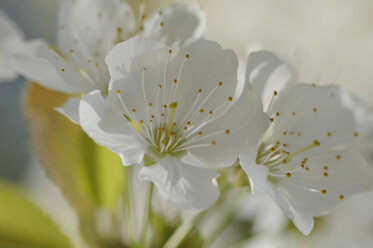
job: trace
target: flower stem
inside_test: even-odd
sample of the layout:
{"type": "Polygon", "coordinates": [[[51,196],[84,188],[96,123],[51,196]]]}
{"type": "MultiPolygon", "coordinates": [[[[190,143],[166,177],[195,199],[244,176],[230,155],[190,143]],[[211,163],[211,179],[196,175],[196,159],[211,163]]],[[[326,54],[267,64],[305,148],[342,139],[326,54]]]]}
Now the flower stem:
{"type": "Polygon", "coordinates": [[[140,246],[141,248],[145,248],[146,247],[147,235],[149,227],[150,221],[151,223],[152,207],[152,199],[154,188],[154,184],[150,182],[148,190],[148,195],[146,204],[145,211],[143,219],[142,231],[140,239],[140,246]]]}
{"type": "Polygon", "coordinates": [[[175,248],[179,247],[190,234],[194,231],[196,226],[201,222],[206,211],[204,211],[197,214],[190,220],[186,221],[180,226],[178,228],[172,235],[163,247],[166,248],[175,248]]]}
{"type": "Polygon", "coordinates": [[[136,243],[135,236],[135,228],[133,219],[134,215],[132,208],[131,202],[132,202],[131,192],[130,187],[131,189],[131,179],[130,168],[126,167],[123,167],[123,175],[122,196],[122,203],[124,210],[124,214],[126,226],[125,235],[126,237],[128,234],[128,238],[130,245],[131,243],[131,247],[134,247],[136,243]]]}

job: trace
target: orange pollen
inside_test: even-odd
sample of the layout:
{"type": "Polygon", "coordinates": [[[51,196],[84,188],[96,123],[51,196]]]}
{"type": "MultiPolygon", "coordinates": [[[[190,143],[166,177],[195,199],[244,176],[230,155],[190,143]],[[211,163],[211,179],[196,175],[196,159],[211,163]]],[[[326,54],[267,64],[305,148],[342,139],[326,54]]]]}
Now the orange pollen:
{"type": "Polygon", "coordinates": [[[116,93],[119,94],[122,92],[120,90],[116,90],[116,93]]]}
{"type": "Polygon", "coordinates": [[[152,103],[150,101],[149,106],[150,107],[152,107],[152,103]]]}
{"type": "Polygon", "coordinates": [[[133,111],[135,114],[136,110],[137,109],[132,109],[132,113],[133,111]]]}
{"type": "Polygon", "coordinates": [[[202,134],[202,132],[198,132],[198,135],[201,136],[202,134]]]}
{"type": "Polygon", "coordinates": [[[66,70],[63,68],[62,67],[61,72],[64,72],[66,70]]]}
{"type": "Polygon", "coordinates": [[[223,82],[219,82],[218,85],[221,87],[223,84],[223,82]]]}
{"type": "Polygon", "coordinates": [[[188,127],[184,127],[184,130],[187,130],[188,127]]]}
{"type": "Polygon", "coordinates": [[[210,109],[209,114],[212,115],[213,113],[212,109],[211,111],[210,109]]]}
{"type": "Polygon", "coordinates": [[[291,173],[287,172],[289,173],[286,173],[286,175],[289,179],[291,177],[291,173]]]}
{"type": "Polygon", "coordinates": [[[328,166],[324,166],[324,168],[323,166],[324,170],[328,170],[328,166]]]}
{"type": "Polygon", "coordinates": [[[272,118],[269,119],[271,123],[272,122],[275,120],[272,118]]]}
{"type": "Polygon", "coordinates": [[[200,109],[200,113],[203,113],[204,111],[204,109],[200,109]]]}
{"type": "Polygon", "coordinates": [[[274,152],[276,149],[277,148],[271,147],[270,150],[272,152],[274,152]]]}
{"type": "Polygon", "coordinates": [[[324,172],[324,177],[327,177],[328,175],[328,173],[326,172],[324,172]]]}
{"type": "Polygon", "coordinates": [[[278,113],[277,111],[276,116],[279,117],[280,115],[279,111],[278,113]]]}
{"type": "Polygon", "coordinates": [[[287,135],[287,132],[285,131],[284,130],[283,135],[287,135]]]}
{"type": "Polygon", "coordinates": [[[159,84],[158,87],[161,88],[162,88],[162,85],[159,84]]]}
{"type": "Polygon", "coordinates": [[[162,107],[167,108],[167,105],[166,104],[162,107]]]}
{"type": "Polygon", "coordinates": [[[213,145],[216,145],[216,141],[212,141],[211,144],[211,145],[215,146],[213,145]]]}
{"type": "Polygon", "coordinates": [[[232,97],[228,97],[228,101],[232,101],[234,99],[232,97]]]}
{"type": "Polygon", "coordinates": [[[341,158],[340,154],[339,156],[338,154],[336,157],[337,160],[340,160],[341,158]]]}
{"type": "Polygon", "coordinates": [[[199,88],[198,93],[202,93],[202,89],[200,89],[199,88]]]}
{"type": "Polygon", "coordinates": [[[227,135],[230,134],[230,130],[228,129],[226,129],[225,132],[227,135]]]}
{"type": "Polygon", "coordinates": [[[187,125],[191,125],[191,122],[189,121],[188,120],[187,125]]]}
{"type": "Polygon", "coordinates": [[[177,83],[177,79],[174,79],[173,83],[174,82],[175,85],[177,83]]]}
{"type": "Polygon", "coordinates": [[[154,119],[156,117],[153,115],[151,115],[151,118],[154,119]]]}
{"type": "Polygon", "coordinates": [[[326,194],[328,192],[324,189],[322,190],[321,191],[322,194],[326,194]]]}
{"type": "Polygon", "coordinates": [[[145,122],[142,120],[141,119],[139,123],[142,124],[145,122]]]}
{"type": "Polygon", "coordinates": [[[304,164],[301,164],[301,167],[304,168],[305,167],[304,164]]]}
{"type": "Polygon", "coordinates": [[[171,53],[173,52],[170,48],[169,53],[169,54],[173,54],[171,53]]]}
{"type": "Polygon", "coordinates": [[[345,199],[344,198],[343,194],[342,196],[341,194],[338,198],[341,200],[345,199]]]}
{"type": "Polygon", "coordinates": [[[274,96],[277,96],[278,94],[278,92],[276,91],[274,91],[274,96]]]}
{"type": "Polygon", "coordinates": [[[188,54],[185,55],[186,59],[187,59],[191,56],[188,54]]]}

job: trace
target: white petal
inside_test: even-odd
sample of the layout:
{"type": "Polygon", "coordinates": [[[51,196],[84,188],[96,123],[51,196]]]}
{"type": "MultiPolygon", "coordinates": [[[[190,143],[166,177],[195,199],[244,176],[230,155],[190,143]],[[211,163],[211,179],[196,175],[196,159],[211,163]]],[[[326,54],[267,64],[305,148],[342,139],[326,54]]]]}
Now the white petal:
{"type": "Polygon", "coordinates": [[[197,4],[187,4],[185,5],[176,5],[164,8],[158,12],[153,14],[146,19],[143,26],[144,30],[142,35],[163,43],[169,46],[177,45],[184,46],[202,38],[205,31],[205,16],[197,4]]]}
{"type": "Polygon", "coordinates": [[[23,44],[24,36],[23,32],[19,28],[15,22],[8,17],[4,10],[0,9],[0,34],[1,32],[0,39],[0,82],[5,82],[14,80],[18,75],[11,65],[10,60],[11,55],[18,50],[21,45],[23,44]]]}
{"type": "Polygon", "coordinates": [[[13,56],[13,63],[16,70],[28,79],[36,82],[50,89],[67,93],[85,93],[98,88],[82,76],[73,68],[67,63],[55,52],[48,48],[48,45],[44,42],[39,40],[35,40],[27,43],[24,48],[25,52],[17,54],[13,56]]]}
{"type": "Polygon", "coordinates": [[[75,97],[71,97],[60,107],[54,109],[60,113],[65,116],[74,123],[77,124],[79,124],[79,110],[80,100],[82,99],[75,97]]]}
{"type": "MultiPolygon", "coordinates": [[[[277,190],[272,190],[277,194],[275,201],[278,201],[278,198],[286,199],[288,206],[286,211],[284,206],[279,205],[289,217],[299,215],[312,217],[325,215],[332,211],[336,204],[356,193],[368,191],[372,190],[373,181],[372,170],[367,165],[364,159],[360,153],[353,150],[338,151],[339,158],[334,154],[330,154],[330,156],[324,157],[311,156],[306,164],[308,170],[302,169],[292,173],[291,178],[283,177],[276,184],[277,190]]],[[[296,225],[303,225],[299,223],[296,225]]]]}
{"type": "Polygon", "coordinates": [[[285,85],[289,83],[293,83],[297,81],[297,72],[288,64],[280,60],[271,53],[266,51],[258,51],[250,54],[248,58],[246,72],[246,86],[252,85],[254,91],[261,96],[263,101],[264,109],[267,110],[268,106],[273,95],[274,91],[280,92],[285,85]]]}
{"type": "Polygon", "coordinates": [[[272,106],[268,111],[269,115],[275,119],[272,125],[273,130],[272,141],[279,141],[283,144],[289,144],[287,151],[291,153],[311,144],[316,140],[322,144],[302,154],[303,157],[313,153],[322,154],[327,153],[331,150],[339,149],[352,146],[354,142],[358,141],[359,137],[358,133],[362,126],[359,122],[357,116],[358,111],[354,108],[357,106],[349,103],[350,95],[338,86],[314,86],[307,84],[295,84],[287,86],[278,96],[275,96],[272,106]]]}
{"type": "Polygon", "coordinates": [[[246,150],[240,154],[240,161],[242,169],[243,169],[249,178],[250,182],[250,184],[253,194],[266,192],[268,185],[267,181],[268,175],[268,168],[264,166],[255,163],[256,153],[253,153],[249,152],[250,147],[246,145],[246,150]]]}
{"type": "Polygon", "coordinates": [[[121,113],[115,111],[107,99],[105,101],[99,91],[94,91],[84,96],[81,101],[79,113],[80,119],[80,123],[84,131],[99,145],[105,146],[120,156],[124,165],[138,164],[142,161],[145,149],[144,143],[137,137],[133,127],[129,123],[121,113]]]}
{"type": "Polygon", "coordinates": [[[171,202],[183,208],[205,209],[211,206],[219,197],[219,190],[215,181],[219,174],[212,170],[198,168],[184,163],[172,156],[166,156],[157,164],[150,167],[143,167],[140,172],[139,175],[142,180],[150,181],[154,183],[161,195],[171,202]]]}
{"type": "Polygon", "coordinates": [[[121,40],[126,40],[133,33],[135,26],[133,14],[131,9],[125,1],[117,0],[81,0],[73,1],[65,0],[61,2],[59,13],[58,43],[63,53],[68,54],[71,49],[74,50],[75,59],[81,63],[86,63],[88,59],[96,62],[103,63],[105,57],[112,48],[121,40]]]}
{"type": "Polygon", "coordinates": [[[283,193],[276,188],[276,186],[269,184],[270,187],[268,187],[268,192],[271,197],[277,204],[286,215],[290,218],[298,229],[300,231],[305,235],[307,235],[312,231],[314,224],[313,216],[305,214],[302,213],[293,208],[292,204],[289,199],[288,195],[283,193]]]}
{"type": "Polygon", "coordinates": [[[134,37],[130,39],[115,46],[110,52],[105,59],[106,63],[109,67],[111,78],[112,80],[119,79],[123,78],[126,74],[125,70],[129,70],[129,64],[131,60],[135,57],[147,52],[156,50],[167,47],[160,43],[138,37],[134,37]]]}
{"type": "Polygon", "coordinates": [[[177,88],[174,95],[178,102],[178,108],[175,114],[175,122],[179,123],[187,117],[187,121],[191,121],[193,125],[197,125],[203,122],[211,109],[215,114],[214,117],[218,116],[231,105],[227,98],[234,96],[237,85],[237,74],[238,62],[235,53],[229,49],[225,50],[217,43],[213,41],[201,40],[193,43],[184,50],[181,50],[170,62],[168,68],[168,73],[166,82],[172,82],[178,78],[177,88]],[[192,107],[194,114],[185,116],[192,107]],[[224,105],[218,112],[217,111],[220,105],[224,105]],[[200,115],[200,109],[206,110],[200,115]],[[202,93],[198,93],[201,89],[202,93]],[[221,87],[218,86],[221,82],[221,87]]]}
{"type": "Polygon", "coordinates": [[[260,99],[254,94],[246,89],[238,100],[226,114],[207,125],[199,131],[203,132],[199,141],[195,144],[210,144],[206,147],[199,147],[188,149],[188,154],[185,159],[189,159],[194,158],[195,164],[199,166],[225,167],[230,166],[238,159],[239,154],[243,148],[245,141],[250,142],[251,147],[256,147],[268,124],[268,119],[267,114],[263,113],[260,99]],[[208,136],[213,133],[219,133],[212,136],[208,136]]]}

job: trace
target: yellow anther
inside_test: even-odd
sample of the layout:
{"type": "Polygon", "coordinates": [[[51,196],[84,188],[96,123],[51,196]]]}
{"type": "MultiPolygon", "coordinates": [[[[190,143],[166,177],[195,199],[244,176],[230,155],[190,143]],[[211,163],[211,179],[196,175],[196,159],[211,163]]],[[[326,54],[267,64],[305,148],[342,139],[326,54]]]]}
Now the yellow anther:
{"type": "Polygon", "coordinates": [[[226,129],[225,132],[227,135],[230,134],[230,130],[228,129],[226,129]]]}
{"type": "Polygon", "coordinates": [[[223,84],[223,82],[219,82],[218,85],[220,88],[223,84]]]}
{"type": "Polygon", "coordinates": [[[340,154],[339,156],[338,154],[336,157],[337,160],[340,160],[341,158],[340,154]]]}
{"type": "Polygon", "coordinates": [[[291,173],[287,172],[289,173],[286,173],[286,175],[289,179],[291,177],[291,173]]]}
{"type": "Polygon", "coordinates": [[[230,95],[228,98],[228,101],[232,101],[233,99],[230,95]]]}
{"type": "Polygon", "coordinates": [[[200,89],[199,88],[198,93],[202,93],[202,89],[200,89]]]}
{"type": "Polygon", "coordinates": [[[116,90],[116,93],[119,94],[122,92],[120,90],[116,90]]]}
{"type": "Polygon", "coordinates": [[[326,172],[324,172],[324,177],[327,177],[328,175],[328,173],[326,172]]]}
{"type": "Polygon", "coordinates": [[[211,144],[211,145],[215,146],[213,145],[216,145],[216,141],[212,141],[211,144]]]}
{"type": "Polygon", "coordinates": [[[328,190],[325,189],[321,190],[322,195],[323,194],[326,194],[328,192],[326,191],[328,190]]]}
{"type": "Polygon", "coordinates": [[[340,195],[338,198],[341,200],[345,199],[344,198],[344,195],[340,195]]]}

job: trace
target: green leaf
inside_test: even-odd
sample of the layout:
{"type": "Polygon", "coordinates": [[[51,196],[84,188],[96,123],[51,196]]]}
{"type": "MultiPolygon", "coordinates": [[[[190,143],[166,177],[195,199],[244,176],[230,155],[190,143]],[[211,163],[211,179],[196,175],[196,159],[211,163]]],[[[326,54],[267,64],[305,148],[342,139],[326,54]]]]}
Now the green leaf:
{"type": "Polygon", "coordinates": [[[24,98],[24,111],[29,125],[30,135],[32,146],[49,178],[59,186],[63,194],[77,212],[84,227],[92,230],[86,230],[85,233],[94,236],[97,210],[102,210],[109,211],[114,217],[120,193],[122,180],[121,163],[118,156],[105,148],[97,145],[83,132],[80,126],[75,124],[54,110],[55,107],[60,107],[70,96],[52,91],[35,84],[31,84],[25,91],[24,98]]]}
{"type": "Polygon", "coordinates": [[[48,248],[52,247],[57,248],[66,248],[73,247],[65,235],[61,233],[56,224],[31,202],[24,197],[22,190],[11,184],[0,180],[0,247],[15,248],[48,248]]]}

